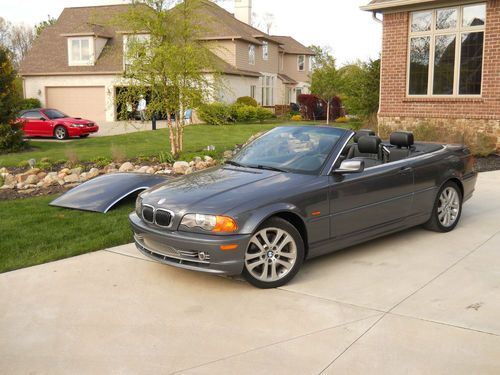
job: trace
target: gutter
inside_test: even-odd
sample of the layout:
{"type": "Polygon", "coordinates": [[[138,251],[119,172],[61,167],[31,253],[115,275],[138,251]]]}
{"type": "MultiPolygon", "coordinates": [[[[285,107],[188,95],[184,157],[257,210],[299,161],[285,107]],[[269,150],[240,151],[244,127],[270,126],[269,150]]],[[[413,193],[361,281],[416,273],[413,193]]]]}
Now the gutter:
{"type": "Polygon", "coordinates": [[[391,0],[393,1],[388,1],[381,3],[369,4],[365,6],[361,6],[360,9],[364,11],[379,11],[392,8],[423,4],[424,3],[434,3],[438,0],[391,0]]]}

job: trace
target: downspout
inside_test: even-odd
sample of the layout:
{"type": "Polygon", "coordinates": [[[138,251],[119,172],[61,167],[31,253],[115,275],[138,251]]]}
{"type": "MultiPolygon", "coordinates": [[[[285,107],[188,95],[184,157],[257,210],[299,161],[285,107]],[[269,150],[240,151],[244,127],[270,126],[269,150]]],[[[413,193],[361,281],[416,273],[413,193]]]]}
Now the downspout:
{"type": "MultiPolygon", "coordinates": [[[[382,100],[382,63],[383,65],[382,57],[383,47],[381,52],[380,59],[380,70],[379,95],[379,109],[377,115],[377,134],[380,134],[380,126],[378,118],[380,113],[382,100]]],[[[373,10],[372,15],[372,19],[379,23],[383,25],[383,20],[379,19],[377,16],[377,12],[373,10]]]]}

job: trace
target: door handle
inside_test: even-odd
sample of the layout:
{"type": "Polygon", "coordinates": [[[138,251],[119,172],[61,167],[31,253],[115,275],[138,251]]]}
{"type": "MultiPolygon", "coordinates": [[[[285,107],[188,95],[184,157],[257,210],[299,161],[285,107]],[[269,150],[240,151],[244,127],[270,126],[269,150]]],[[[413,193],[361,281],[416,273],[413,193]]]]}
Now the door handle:
{"type": "Polygon", "coordinates": [[[401,174],[405,174],[410,173],[414,170],[413,169],[412,167],[405,166],[407,167],[401,167],[398,173],[401,174]]]}

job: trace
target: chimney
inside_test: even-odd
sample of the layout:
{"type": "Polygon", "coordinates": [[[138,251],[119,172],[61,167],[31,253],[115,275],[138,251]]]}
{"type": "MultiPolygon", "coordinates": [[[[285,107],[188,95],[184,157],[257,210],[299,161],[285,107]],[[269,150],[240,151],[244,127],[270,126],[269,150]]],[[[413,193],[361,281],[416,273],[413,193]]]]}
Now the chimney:
{"type": "Polygon", "coordinates": [[[249,25],[251,25],[252,10],[252,0],[234,0],[235,10],[235,17],[239,20],[249,25]]]}

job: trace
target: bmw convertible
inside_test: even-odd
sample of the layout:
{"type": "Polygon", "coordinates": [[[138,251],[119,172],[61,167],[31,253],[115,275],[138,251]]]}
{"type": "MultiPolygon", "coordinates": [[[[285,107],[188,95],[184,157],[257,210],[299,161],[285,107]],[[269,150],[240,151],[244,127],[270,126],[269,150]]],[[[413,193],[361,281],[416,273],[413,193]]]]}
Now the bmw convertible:
{"type": "Polygon", "coordinates": [[[473,158],[464,146],[414,142],[412,132],[394,132],[386,143],[369,131],[354,132],[346,129],[316,126],[286,126],[276,128],[253,141],[224,165],[165,182],[141,193],[137,199],[135,212],[130,215],[136,246],[145,255],[167,265],[215,274],[242,275],[252,284],[260,288],[272,288],[284,285],[296,275],[305,260],[418,225],[440,232],[452,231],[459,223],[463,203],[473,195],[477,175],[473,168],[473,158]]]}

